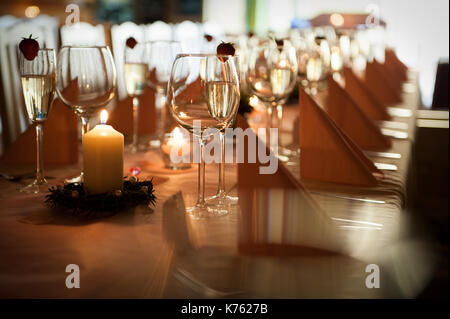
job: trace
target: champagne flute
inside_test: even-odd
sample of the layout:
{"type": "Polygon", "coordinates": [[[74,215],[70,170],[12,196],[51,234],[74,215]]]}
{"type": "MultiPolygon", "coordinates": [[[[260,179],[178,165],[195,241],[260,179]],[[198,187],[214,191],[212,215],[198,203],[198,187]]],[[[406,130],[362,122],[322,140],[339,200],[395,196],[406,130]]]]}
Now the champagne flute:
{"type": "Polygon", "coordinates": [[[133,47],[125,46],[124,61],[124,74],[127,93],[132,98],[133,108],[133,132],[132,143],[126,149],[132,153],[136,153],[139,149],[139,137],[138,133],[139,113],[139,98],[144,92],[146,81],[148,75],[147,50],[147,45],[144,43],[138,43],[133,47]]]}
{"type": "MultiPolygon", "coordinates": [[[[57,80],[56,89],[59,97],[64,104],[71,109],[79,116],[82,126],[82,133],[83,135],[89,130],[89,120],[92,115],[111,101],[115,93],[117,79],[115,65],[109,47],[105,46],[63,46],[58,54],[57,69],[57,80]]],[[[65,181],[69,183],[83,182],[83,173],[77,177],[65,181]]]]}
{"type": "Polygon", "coordinates": [[[185,128],[193,134],[200,147],[198,183],[198,196],[196,205],[186,209],[192,218],[202,218],[223,215],[229,211],[208,208],[205,201],[205,173],[204,150],[205,143],[210,136],[204,131],[210,128],[222,130],[229,126],[236,115],[239,104],[239,79],[234,60],[231,56],[219,56],[211,54],[179,54],[174,62],[168,86],[167,102],[173,116],[179,125],[185,128]],[[209,77],[209,72],[217,74],[223,73],[223,77],[209,77]]]}
{"type": "MultiPolygon", "coordinates": [[[[234,107],[234,103],[239,103],[240,97],[240,89],[237,95],[234,90],[235,82],[240,83],[240,59],[236,56],[228,58],[233,60],[234,69],[238,75],[237,80],[232,76],[224,63],[220,63],[220,58],[219,60],[211,58],[207,60],[205,76],[206,82],[207,94],[213,94],[208,96],[208,106],[212,115],[217,116],[217,114],[229,112],[234,107]]],[[[220,130],[219,134],[221,146],[221,158],[219,162],[219,170],[218,189],[216,194],[206,199],[207,204],[210,208],[220,212],[226,213],[231,205],[237,205],[238,198],[227,194],[225,188],[225,154],[226,140],[224,130],[220,130]]],[[[233,126],[234,117],[233,118],[226,127],[233,126]]]]}
{"type": "Polygon", "coordinates": [[[30,120],[36,127],[36,139],[37,153],[36,179],[30,184],[20,189],[20,191],[30,193],[39,193],[46,192],[48,188],[48,183],[44,177],[43,166],[43,156],[42,152],[43,140],[43,125],[48,116],[55,94],[56,76],[56,72],[55,68],[56,60],[55,51],[52,49],[40,49],[36,57],[31,61],[25,58],[21,51],[19,54],[19,69],[26,109],[30,120]]]}
{"type": "Polygon", "coordinates": [[[288,40],[283,40],[278,44],[272,41],[257,47],[253,49],[249,56],[247,74],[247,82],[252,92],[261,100],[265,103],[267,115],[267,136],[269,141],[269,133],[272,126],[272,116],[274,109],[277,111],[278,122],[278,126],[282,128],[282,107],[292,91],[296,83],[298,69],[296,51],[288,40]]]}
{"type": "Polygon", "coordinates": [[[147,79],[147,84],[155,91],[161,102],[159,127],[158,128],[160,137],[165,133],[173,131],[171,130],[177,125],[169,114],[170,110],[167,110],[166,96],[167,92],[167,84],[169,80],[172,66],[177,54],[181,53],[181,46],[179,42],[173,41],[153,41],[147,43],[147,49],[149,73],[147,79]]]}

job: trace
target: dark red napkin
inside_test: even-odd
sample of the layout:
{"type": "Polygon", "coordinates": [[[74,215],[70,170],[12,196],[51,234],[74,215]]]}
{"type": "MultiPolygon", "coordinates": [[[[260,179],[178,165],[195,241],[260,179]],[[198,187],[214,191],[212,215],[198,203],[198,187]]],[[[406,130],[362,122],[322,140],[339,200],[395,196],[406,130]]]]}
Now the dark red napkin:
{"type": "Polygon", "coordinates": [[[326,109],[328,114],[341,129],[361,148],[367,150],[384,150],[389,149],[392,145],[390,138],[383,135],[380,129],[373,120],[368,117],[359,106],[343,88],[331,77],[328,78],[328,93],[326,105],[326,109]]]}

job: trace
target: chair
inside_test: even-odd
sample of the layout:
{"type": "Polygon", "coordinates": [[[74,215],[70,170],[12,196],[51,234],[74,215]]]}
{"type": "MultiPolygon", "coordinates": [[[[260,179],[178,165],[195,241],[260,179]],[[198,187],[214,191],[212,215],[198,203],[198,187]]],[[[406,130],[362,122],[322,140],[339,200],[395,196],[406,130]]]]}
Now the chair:
{"type": "Polygon", "coordinates": [[[58,34],[59,24],[59,18],[50,16],[43,14],[41,14],[34,18],[28,21],[42,27],[45,34],[46,46],[47,48],[51,48],[58,49],[59,32],[58,34]]]}
{"type": "Polygon", "coordinates": [[[5,16],[0,16],[0,28],[8,28],[15,24],[16,22],[20,20],[20,19],[15,17],[11,15],[3,15],[5,16]]]}
{"type": "Polygon", "coordinates": [[[191,21],[183,21],[175,26],[174,35],[174,40],[180,42],[182,47],[183,52],[188,53],[198,53],[200,52],[203,34],[198,25],[191,21]]]}
{"type": "Polygon", "coordinates": [[[169,41],[173,40],[173,29],[171,25],[166,23],[162,21],[157,21],[151,24],[150,24],[145,27],[145,39],[148,41],[156,41],[160,40],[169,41]]]}
{"type": "Polygon", "coordinates": [[[220,40],[224,40],[225,36],[225,34],[223,30],[219,24],[210,21],[206,21],[201,25],[202,33],[204,34],[208,34],[214,37],[215,39],[220,40]]]}
{"type": "Polygon", "coordinates": [[[9,28],[5,29],[0,29],[0,67],[5,106],[5,121],[3,123],[6,127],[3,128],[3,135],[7,130],[7,136],[6,145],[11,143],[28,127],[28,122],[25,110],[18,65],[18,45],[23,37],[27,37],[31,34],[36,38],[41,47],[46,47],[50,44],[45,37],[45,33],[42,28],[30,21],[19,21],[9,28]]]}
{"type": "Polygon", "coordinates": [[[61,34],[61,46],[78,45],[85,45],[87,46],[92,45],[101,46],[106,45],[104,28],[102,24],[94,26],[88,23],[84,22],[79,22],[71,26],[63,25],[60,30],[61,34]]]}
{"type": "Polygon", "coordinates": [[[113,25],[111,28],[111,38],[113,51],[117,74],[118,97],[120,101],[127,97],[127,95],[123,71],[124,57],[125,43],[127,39],[131,36],[135,38],[137,42],[143,42],[145,39],[145,26],[141,25],[137,25],[132,22],[125,22],[119,25],[113,25]]]}

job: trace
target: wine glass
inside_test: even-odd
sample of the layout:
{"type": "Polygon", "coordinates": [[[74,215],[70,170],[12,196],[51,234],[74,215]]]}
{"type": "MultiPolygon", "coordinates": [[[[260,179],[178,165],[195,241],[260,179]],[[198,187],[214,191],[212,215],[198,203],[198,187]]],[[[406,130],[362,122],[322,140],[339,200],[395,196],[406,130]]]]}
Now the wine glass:
{"type": "Polygon", "coordinates": [[[158,126],[159,135],[169,132],[173,129],[176,124],[172,119],[167,108],[166,98],[167,90],[167,84],[169,80],[172,66],[177,54],[181,53],[181,46],[179,42],[173,41],[153,41],[147,43],[147,49],[149,73],[148,72],[147,83],[156,93],[161,102],[159,128],[158,126]]]}
{"type": "Polygon", "coordinates": [[[29,118],[36,128],[37,163],[36,172],[36,179],[30,184],[20,189],[20,191],[30,193],[41,193],[47,191],[48,187],[48,183],[44,177],[43,168],[43,156],[42,152],[43,138],[43,124],[47,118],[55,95],[56,75],[56,58],[54,49],[40,49],[36,57],[30,61],[20,52],[19,55],[19,70],[21,78],[22,89],[26,108],[29,118]]]}
{"type": "Polygon", "coordinates": [[[323,60],[322,59],[320,53],[317,49],[318,48],[314,48],[309,50],[309,52],[306,64],[306,77],[308,82],[308,86],[306,89],[307,92],[313,94],[311,95],[316,95],[318,91],[319,86],[319,82],[322,80],[324,72],[323,60]]]}
{"type": "Polygon", "coordinates": [[[200,147],[198,183],[198,196],[196,205],[186,209],[192,218],[202,218],[223,215],[229,211],[208,208],[205,201],[205,173],[204,150],[205,143],[210,136],[205,130],[212,128],[223,130],[228,127],[236,115],[239,104],[240,95],[239,90],[239,79],[234,57],[228,56],[219,56],[212,54],[179,54],[174,62],[168,86],[167,102],[170,107],[171,113],[179,125],[191,132],[197,140],[200,147]]]}
{"type": "MultiPolygon", "coordinates": [[[[114,96],[117,81],[115,65],[109,47],[105,46],[63,46],[58,54],[57,69],[57,80],[56,89],[59,97],[63,103],[74,111],[79,116],[82,126],[82,133],[83,135],[89,130],[89,120],[92,115],[111,101],[114,96]]],[[[79,182],[83,182],[83,172],[81,175],[72,179],[65,180],[70,183],[79,182]]]]}
{"type": "MultiPolygon", "coordinates": [[[[272,116],[274,109],[276,109],[278,121],[278,127],[282,127],[283,106],[296,84],[298,71],[296,51],[289,40],[282,40],[277,43],[274,41],[267,42],[253,49],[249,55],[247,71],[247,82],[252,92],[261,100],[265,103],[267,115],[267,129],[268,131],[267,136],[270,141],[270,129],[272,126],[272,116]]],[[[282,152],[282,147],[278,149],[282,152]]],[[[280,140],[281,134],[278,135],[280,140]]]]}
{"type": "Polygon", "coordinates": [[[132,153],[136,153],[139,149],[139,137],[138,133],[139,113],[139,98],[144,92],[146,81],[148,74],[148,66],[147,45],[144,43],[138,43],[133,47],[125,46],[124,59],[124,76],[128,95],[132,98],[133,108],[133,132],[132,143],[126,149],[132,153]]]}
{"type": "MultiPolygon", "coordinates": [[[[225,154],[226,140],[224,130],[220,130],[219,135],[221,147],[221,157],[219,163],[218,189],[216,194],[206,199],[206,202],[209,208],[213,209],[220,212],[226,213],[231,205],[237,205],[238,198],[227,194],[225,188],[225,160],[226,152],[225,154]]],[[[216,59],[207,59],[206,70],[205,74],[206,76],[207,89],[210,83],[231,83],[228,85],[233,85],[234,79],[228,74],[229,72],[224,67],[222,63],[218,63],[216,59]]],[[[221,110],[230,109],[234,107],[233,103],[240,100],[240,91],[238,97],[225,97],[221,95],[217,97],[221,99],[215,103],[214,108],[219,109],[220,112],[225,112],[221,110]]],[[[240,59],[237,55],[229,58],[233,60],[234,67],[238,76],[237,82],[240,83],[240,59]]],[[[233,118],[226,127],[232,126],[235,119],[235,116],[233,118]]],[[[230,90],[226,90],[221,88],[227,95],[230,90]]]]}

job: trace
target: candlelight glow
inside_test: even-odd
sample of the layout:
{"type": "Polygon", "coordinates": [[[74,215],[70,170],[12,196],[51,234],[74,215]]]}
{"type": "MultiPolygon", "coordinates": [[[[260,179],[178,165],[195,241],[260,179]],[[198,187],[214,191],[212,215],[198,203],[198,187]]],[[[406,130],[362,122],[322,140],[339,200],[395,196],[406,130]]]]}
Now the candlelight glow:
{"type": "Polygon", "coordinates": [[[39,15],[40,11],[39,7],[32,5],[34,6],[29,6],[25,9],[25,13],[24,13],[27,18],[33,18],[39,15]]]}
{"type": "Polygon", "coordinates": [[[258,101],[259,101],[257,96],[253,95],[249,98],[249,105],[253,107],[256,107],[258,103],[258,101]]]}
{"type": "Polygon", "coordinates": [[[186,118],[187,117],[186,113],[182,112],[181,111],[179,115],[181,119],[182,118],[186,118]]]}
{"type": "Polygon", "coordinates": [[[100,120],[101,124],[106,124],[106,123],[108,119],[108,112],[106,110],[102,110],[100,114],[100,120]]]}
{"type": "Polygon", "coordinates": [[[330,21],[332,25],[337,26],[342,26],[344,23],[344,18],[341,14],[337,13],[333,13],[330,17],[330,21]]]}
{"type": "Polygon", "coordinates": [[[280,67],[282,67],[282,68],[287,66],[288,65],[286,60],[281,60],[280,63],[280,67]]]}

